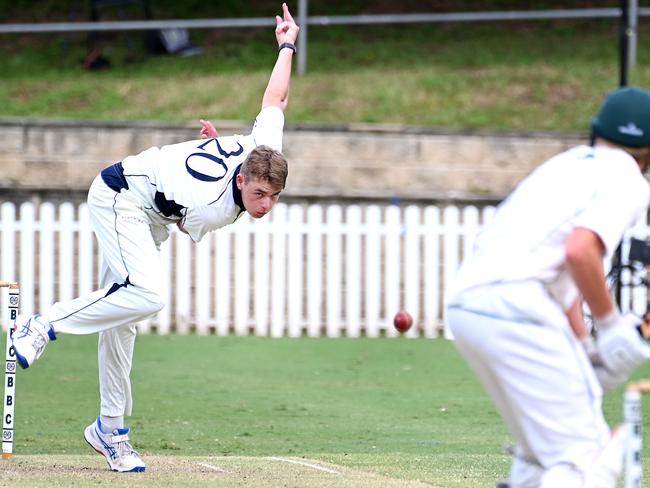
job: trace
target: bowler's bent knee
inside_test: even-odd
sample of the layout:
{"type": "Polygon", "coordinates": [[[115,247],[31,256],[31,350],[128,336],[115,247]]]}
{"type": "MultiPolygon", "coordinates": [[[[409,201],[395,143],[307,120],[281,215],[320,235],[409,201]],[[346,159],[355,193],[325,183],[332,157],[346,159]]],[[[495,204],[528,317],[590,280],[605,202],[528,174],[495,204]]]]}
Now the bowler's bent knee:
{"type": "Polygon", "coordinates": [[[165,305],[160,293],[154,290],[147,288],[136,286],[135,288],[139,293],[142,299],[141,303],[141,307],[142,313],[155,314],[161,311],[165,305]]]}

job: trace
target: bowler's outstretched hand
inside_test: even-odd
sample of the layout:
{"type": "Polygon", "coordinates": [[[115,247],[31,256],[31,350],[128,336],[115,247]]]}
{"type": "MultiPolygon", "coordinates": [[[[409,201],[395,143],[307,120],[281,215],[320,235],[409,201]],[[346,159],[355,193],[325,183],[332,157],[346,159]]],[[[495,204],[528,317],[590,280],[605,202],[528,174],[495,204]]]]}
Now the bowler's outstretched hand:
{"type": "Polygon", "coordinates": [[[299,30],[299,26],[295,22],[285,2],[282,6],[283,10],[283,17],[277,16],[276,14],[276,28],[275,33],[278,44],[287,43],[295,44],[299,30]]]}

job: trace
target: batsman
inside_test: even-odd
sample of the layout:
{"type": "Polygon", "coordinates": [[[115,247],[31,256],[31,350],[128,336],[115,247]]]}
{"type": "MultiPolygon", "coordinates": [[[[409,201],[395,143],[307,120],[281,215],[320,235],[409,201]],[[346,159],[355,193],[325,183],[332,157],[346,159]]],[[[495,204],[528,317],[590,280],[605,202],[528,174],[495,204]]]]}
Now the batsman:
{"type": "Polygon", "coordinates": [[[592,143],[571,148],[540,165],[500,204],[493,219],[476,238],[472,251],[465,258],[446,301],[446,316],[458,350],[479,377],[516,442],[508,481],[502,485],[514,488],[614,488],[621,473],[626,433],[624,426],[611,431],[602,412],[602,394],[625,383],[633,372],[650,358],[650,348],[641,333],[639,317],[621,313],[606,284],[604,261],[610,261],[627,228],[637,222],[647,211],[650,200],[650,188],[644,174],[650,163],[650,92],[634,87],[616,89],[606,98],[592,124],[592,143]],[[583,302],[589,307],[596,335],[594,341],[582,318],[583,302]]]}
{"type": "Polygon", "coordinates": [[[67,302],[57,302],[50,309],[48,315],[18,316],[13,341],[18,361],[23,368],[28,368],[40,357],[49,341],[55,340],[58,333],[77,334],[99,333],[98,353],[100,397],[100,415],[84,430],[84,437],[91,447],[104,456],[111,471],[136,472],[145,471],[145,464],[129,441],[130,430],[124,426],[124,416],[131,416],[132,406],[130,375],[136,332],[135,323],[160,311],[164,305],[161,286],[163,282],[159,252],[160,245],[169,235],[168,227],[175,225],[196,243],[208,232],[233,223],[246,211],[255,219],[263,217],[273,208],[285,186],[288,171],[287,162],[282,153],[284,114],[288,101],[292,62],[299,29],[286,4],[282,4],[282,16],[276,16],[275,36],[278,50],[277,58],[262,98],[262,106],[250,134],[219,137],[211,122],[201,121],[200,139],[159,147],[153,147],[106,168],[94,180],[88,194],[88,205],[94,230],[103,259],[102,289],[67,302]]]}

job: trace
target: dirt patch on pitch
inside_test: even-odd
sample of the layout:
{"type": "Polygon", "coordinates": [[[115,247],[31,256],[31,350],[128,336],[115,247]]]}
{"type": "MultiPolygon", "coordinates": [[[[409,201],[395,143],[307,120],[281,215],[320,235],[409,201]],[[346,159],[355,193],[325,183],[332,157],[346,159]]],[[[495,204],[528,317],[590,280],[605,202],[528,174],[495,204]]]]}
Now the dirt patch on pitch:
{"type": "Polygon", "coordinates": [[[20,486],[26,488],[109,485],[113,488],[150,488],[162,486],[187,487],[236,487],[253,486],[257,488],[328,488],[332,487],[361,488],[421,488],[434,486],[423,482],[400,480],[313,460],[298,458],[258,457],[204,457],[146,456],[147,470],[143,473],[117,473],[109,471],[105,462],[98,456],[17,456],[10,460],[0,462],[0,488],[20,486]]]}

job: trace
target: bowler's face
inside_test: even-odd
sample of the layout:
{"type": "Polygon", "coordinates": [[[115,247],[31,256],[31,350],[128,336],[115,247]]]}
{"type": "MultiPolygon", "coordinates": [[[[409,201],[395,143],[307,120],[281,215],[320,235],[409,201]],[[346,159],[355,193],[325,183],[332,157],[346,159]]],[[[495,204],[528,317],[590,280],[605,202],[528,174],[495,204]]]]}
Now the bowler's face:
{"type": "Polygon", "coordinates": [[[253,178],[246,179],[242,174],[238,174],[236,181],[237,186],[241,192],[244,206],[247,212],[254,218],[260,218],[267,214],[273,207],[278,200],[282,188],[278,188],[265,181],[261,181],[253,178]]]}

